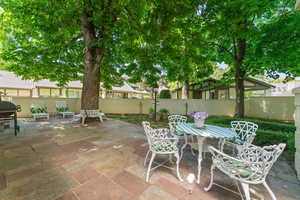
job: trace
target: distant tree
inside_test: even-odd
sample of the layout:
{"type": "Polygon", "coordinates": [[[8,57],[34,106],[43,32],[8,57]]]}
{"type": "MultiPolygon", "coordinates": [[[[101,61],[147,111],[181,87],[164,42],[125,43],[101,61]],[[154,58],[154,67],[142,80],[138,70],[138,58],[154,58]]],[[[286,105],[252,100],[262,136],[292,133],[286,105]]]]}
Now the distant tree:
{"type": "Polygon", "coordinates": [[[177,15],[175,19],[173,19],[173,23],[165,23],[170,25],[165,27],[164,31],[162,35],[163,40],[161,42],[161,54],[164,59],[162,62],[162,66],[166,71],[167,77],[169,81],[180,83],[182,86],[182,99],[188,99],[189,84],[194,83],[206,78],[212,74],[215,66],[212,61],[207,55],[211,53],[210,49],[204,46],[200,46],[195,40],[196,39],[193,35],[194,31],[199,29],[198,21],[195,21],[195,15],[199,6],[199,1],[194,1],[183,9],[183,5],[179,10],[181,11],[181,15],[177,15]]]}
{"type": "Polygon", "coordinates": [[[294,1],[286,1],[276,0],[272,1],[266,0],[209,0],[211,1],[203,0],[199,7],[197,17],[199,21],[199,29],[195,29],[193,35],[198,38],[198,46],[207,46],[215,50],[214,57],[219,62],[224,62],[228,64],[230,69],[224,76],[224,78],[232,79],[234,77],[236,88],[236,104],[235,115],[239,117],[244,117],[244,79],[246,76],[264,73],[266,70],[270,76],[277,77],[279,72],[284,72],[289,75],[295,74],[299,74],[300,58],[300,42],[299,38],[300,30],[300,16],[299,12],[292,11],[294,6],[294,1]]]}
{"type": "Polygon", "coordinates": [[[160,92],[159,97],[162,99],[171,99],[171,94],[170,90],[163,90],[161,91],[160,92]]]}

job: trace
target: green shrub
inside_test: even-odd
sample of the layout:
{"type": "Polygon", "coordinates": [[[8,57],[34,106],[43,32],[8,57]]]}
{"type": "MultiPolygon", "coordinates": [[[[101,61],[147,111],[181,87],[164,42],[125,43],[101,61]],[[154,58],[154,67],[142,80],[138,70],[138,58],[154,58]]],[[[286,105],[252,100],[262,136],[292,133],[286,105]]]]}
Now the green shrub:
{"type": "Polygon", "coordinates": [[[154,109],[155,108],[150,107],[152,108],[149,108],[148,112],[150,113],[150,114],[155,112],[154,109]]]}
{"type": "Polygon", "coordinates": [[[236,120],[240,120],[249,121],[257,124],[259,128],[257,130],[255,139],[252,143],[259,146],[264,146],[273,145],[281,143],[283,143],[287,144],[286,150],[288,150],[289,154],[293,156],[295,152],[295,139],[294,139],[296,127],[292,124],[285,123],[279,122],[275,122],[265,121],[254,119],[245,118],[241,119],[242,118],[220,117],[209,117],[206,121],[207,124],[209,124],[226,127],[230,127],[230,122],[236,120]]]}
{"type": "Polygon", "coordinates": [[[259,130],[256,132],[256,136],[253,142],[255,145],[262,146],[273,145],[281,143],[286,143],[287,145],[288,139],[289,134],[285,134],[280,132],[271,131],[259,130]]]}
{"type": "Polygon", "coordinates": [[[165,115],[169,114],[169,113],[168,109],[164,108],[160,109],[158,113],[161,114],[167,114],[165,115]]]}
{"type": "Polygon", "coordinates": [[[171,94],[169,90],[162,90],[160,93],[160,98],[163,99],[171,99],[171,94]]]}
{"type": "Polygon", "coordinates": [[[288,136],[287,143],[287,147],[288,151],[292,156],[295,155],[296,150],[295,145],[295,134],[289,134],[288,136]]]}
{"type": "Polygon", "coordinates": [[[296,129],[296,127],[292,124],[287,123],[277,122],[264,121],[255,119],[247,118],[240,118],[222,117],[210,117],[212,118],[208,118],[207,120],[213,123],[228,125],[230,126],[231,121],[247,121],[252,122],[258,125],[260,130],[267,130],[278,131],[284,133],[294,133],[296,129]]]}

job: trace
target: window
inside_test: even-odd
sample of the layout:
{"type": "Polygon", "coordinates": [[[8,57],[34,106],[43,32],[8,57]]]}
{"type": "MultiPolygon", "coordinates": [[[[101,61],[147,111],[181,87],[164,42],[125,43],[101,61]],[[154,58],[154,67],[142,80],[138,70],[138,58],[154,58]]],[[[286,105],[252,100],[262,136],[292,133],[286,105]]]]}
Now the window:
{"type": "Polygon", "coordinates": [[[51,95],[51,93],[50,88],[39,88],[39,96],[44,97],[50,97],[51,95]]]}
{"type": "Polygon", "coordinates": [[[6,89],[6,95],[9,96],[18,96],[18,90],[16,89],[6,89]]]}
{"type": "Polygon", "coordinates": [[[56,89],[52,88],[50,89],[51,91],[51,97],[60,97],[60,89],[56,89]]]}
{"type": "Polygon", "coordinates": [[[81,98],[81,93],[82,93],[81,89],[68,89],[68,97],[71,98],[81,98]]]}
{"type": "Polygon", "coordinates": [[[218,93],[218,99],[227,99],[228,93],[227,95],[227,90],[219,90],[218,93]]]}
{"type": "Polygon", "coordinates": [[[230,95],[230,99],[235,99],[236,97],[236,93],[235,88],[230,88],[229,91],[230,95]]]}
{"type": "Polygon", "coordinates": [[[31,96],[31,94],[30,90],[26,90],[20,89],[18,91],[18,96],[22,96],[26,97],[27,95],[27,97],[31,96]]]}
{"type": "Polygon", "coordinates": [[[66,88],[62,88],[60,91],[60,97],[66,98],[67,96],[67,89],[66,88]]]}

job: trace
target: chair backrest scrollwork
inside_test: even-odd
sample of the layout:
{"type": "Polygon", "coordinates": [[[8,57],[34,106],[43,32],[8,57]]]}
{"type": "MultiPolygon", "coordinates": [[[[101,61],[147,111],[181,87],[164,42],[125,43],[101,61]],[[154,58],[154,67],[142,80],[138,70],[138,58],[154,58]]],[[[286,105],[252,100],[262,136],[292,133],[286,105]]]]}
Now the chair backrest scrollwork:
{"type": "Polygon", "coordinates": [[[242,140],[243,141],[249,143],[247,144],[252,144],[253,141],[255,137],[257,129],[258,129],[258,125],[254,123],[245,121],[232,121],[231,124],[232,129],[236,132],[238,139],[242,140]]]}
{"type": "Polygon", "coordinates": [[[170,122],[181,123],[186,123],[187,121],[187,117],[186,116],[178,115],[171,115],[168,117],[168,121],[170,122]]]}

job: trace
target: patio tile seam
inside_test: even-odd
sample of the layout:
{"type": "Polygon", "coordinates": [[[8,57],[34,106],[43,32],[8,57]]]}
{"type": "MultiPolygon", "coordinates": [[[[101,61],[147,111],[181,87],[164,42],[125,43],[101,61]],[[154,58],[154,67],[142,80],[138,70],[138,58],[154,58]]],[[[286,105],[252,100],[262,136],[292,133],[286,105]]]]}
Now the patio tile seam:
{"type": "MultiPolygon", "coordinates": [[[[133,196],[135,196],[134,192],[133,194],[132,191],[129,190],[120,184],[116,182],[113,178],[107,177],[107,176],[102,174],[103,176],[107,178],[113,183],[117,185],[122,188],[133,196]]],[[[140,193],[139,197],[141,195],[140,193]]]]}
{"type": "MultiPolygon", "coordinates": [[[[71,188],[71,191],[75,193],[75,194],[77,193],[73,190],[79,189],[78,188],[83,186],[89,184],[89,182],[95,179],[96,179],[101,176],[105,176],[103,174],[99,173],[98,174],[98,175],[92,178],[91,178],[83,183],[81,183],[77,180],[72,176],[70,175],[72,178],[73,179],[75,179],[75,181],[79,184],[73,188],[71,188]]],[[[107,178],[106,175],[105,177],[107,178]]],[[[69,172],[68,174],[70,174],[69,172]]]]}
{"type": "Polygon", "coordinates": [[[77,200],[80,200],[80,198],[74,191],[70,190],[71,193],[73,193],[77,200]]]}

